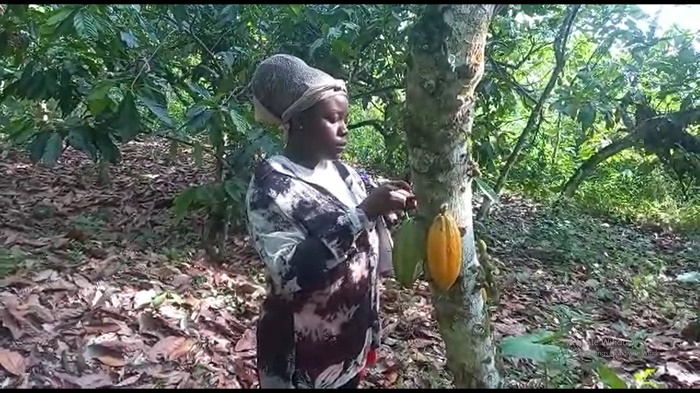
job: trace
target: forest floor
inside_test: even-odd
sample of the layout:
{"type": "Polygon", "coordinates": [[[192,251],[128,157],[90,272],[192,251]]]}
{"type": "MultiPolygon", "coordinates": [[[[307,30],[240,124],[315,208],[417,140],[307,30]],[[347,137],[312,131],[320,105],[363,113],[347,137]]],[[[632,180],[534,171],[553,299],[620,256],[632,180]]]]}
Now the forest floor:
{"type": "MultiPolygon", "coordinates": [[[[176,226],[169,205],[174,195],[186,187],[209,180],[212,168],[197,168],[185,152],[172,163],[166,162],[167,146],[153,141],[125,145],[122,163],[111,171],[112,187],[95,187],[94,165],[80,153],[68,150],[55,169],[31,165],[23,153],[5,152],[0,162],[0,381],[2,387],[96,388],[101,387],[198,387],[245,388],[256,387],[254,327],[263,291],[259,261],[242,236],[231,236],[226,267],[211,264],[197,251],[203,219],[194,214],[176,226]]],[[[570,210],[554,211],[515,197],[503,201],[489,222],[479,229],[500,272],[500,305],[492,315],[497,339],[545,330],[556,333],[552,342],[570,354],[544,366],[527,359],[505,359],[505,376],[510,387],[601,386],[591,365],[600,360],[628,382],[633,373],[651,369],[648,379],[666,387],[700,387],[700,349],[680,336],[700,303],[698,287],[673,280],[678,274],[698,269],[700,244],[676,234],[645,232],[630,225],[607,223],[570,210]]],[[[444,387],[444,350],[431,315],[431,306],[425,283],[419,283],[413,290],[399,289],[391,278],[383,282],[382,312],[385,337],[378,364],[370,370],[364,387],[444,387]]],[[[523,352],[536,353],[542,344],[533,343],[523,352]]]]}

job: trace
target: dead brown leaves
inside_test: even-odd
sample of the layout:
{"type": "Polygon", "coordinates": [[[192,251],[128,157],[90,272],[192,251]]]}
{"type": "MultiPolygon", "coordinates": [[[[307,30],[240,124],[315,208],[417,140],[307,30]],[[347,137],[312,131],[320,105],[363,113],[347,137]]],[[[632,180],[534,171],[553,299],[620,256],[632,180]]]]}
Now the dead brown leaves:
{"type": "MultiPolygon", "coordinates": [[[[257,315],[257,299],[263,290],[234,267],[224,271],[200,262],[197,255],[176,255],[177,261],[162,254],[164,248],[179,250],[198,236],[197,230],[184,231],[181,237],[173,236],[172,215],[167,209],[154,207],[188,184],[201,182],[208,175],[192,171],[185,166],[164,168],[157,160],[142,160],[152,147],[131,145],[125,151],[126,163],[112,171],[113,188],[97,188],[91,184],[91,164],[70,150],[61,165],[52,170],[17,162],[0,164],[0,189],[9,190],[0,197],[0,247],[21,254],[15,274],[0,280],[0,380],[5,379],[4,386],[29,387],[90,388],[110,387],[171,388],[209,387],[250,388],[256,385],[254,337],[250,315],[257,315]],[[158,176],[144,176],[151,170],[158,176]]],[[[248,259],[253,253],[249,250],[243,250],[237,254],[248,259]]],[[[250,268],[245,262],[237,267],[250,268]]]]}
{"type": "MultiPolygon", "coordinates": [[[[168,146],[129,144],[124,151],[125,162],[112,170],[112,188],[95,188],[93,165],[71,150],[53,170],[29,165],[22,157],[0,164],[0,259],[17,261],[17,272],[0,280],[0,378],[7,387],[101,388],[106,387],[165,388],[256,388],[254,325],[265,289],[251,279],[259,275],[253,253],[242,239],[231,238],[229,261],[223,267],[210,264],[195,253],[201,222],[196,218],[175,229],[167,207],[175,194],[189,185],[201,183],[212,173],[207,169],[198,172],[181,157],[173,166],[152,153],[168,146]]],[[[630,374],[650,366],[658,369],[653,378],[671,387],[696,387],[700,359],[695,345],[681,340],[679,326],[656,311],[654,305],[622,305],[617,301],[599,301],[597,291],[606,287],[619,299],[626,297],[620,276],[595,277],[581,265],[573,265],[566,277],[547,266],[561,254],[518,249],[518,238],[539,219],[534,206],[518,198],[503,198],[508,209],[498,209],[494,219],[502,233],[491,250],[500,269],[501,305],[492,317],[496,339],[542,329],[557,330],[566,320],[552,307],[562,305],[586,315],[590,321],[572,329],[564,339],[580,359],[597,352],[619,372],[630,374]],[[641,353],[629,350],[639,343],[646,349],[641,353]],[[617,321],[625,321],[625,329],[614,328],[617,321]],[[649,334],[641,338],[634,335],[643,330],[649,334]]],[[[429,292],[424,282],[409,290],[402,290],[389,278],[382,293],[383,346],[379,349],[378,363],[370,369],[363,386],[381,388],[429,388],[450,387],[445,371],[444,348],[433,319],[429,292]]],[[[522,374],[522,364],[506,363],[508,375],[522,374]]],[[[596,382],[586,376],[579,386],[594,386],[596,382]]],[[[663,249],[674,248],[664,239],[663,249]]]]}
{"type": "MultiPolygon", "coordinates": [[[[131,285],[138,280],[102,280],[91,283],[85,276],[92,276],[87,269],[72,276],[56,272],[37,275],[40,280],[31,287],[9,284],[0,295],[3,300],[1,312],[3,327],[15,344],[0,354],[0,365],[13,375],[23,376],[26,372],[22,356],[43,356],[45,360],[33,366],[31,374],[38,379],[29,381],[29,386],[62,386],[73,385],[84,387],[149,384],[199,385],[189,375],[198,364],[205,363],[226,378],[237,378],[236,373],[242,374],[241,386],[249,387],[256,382],[250,375],[254,355],[255,344],[251,321],[241,319],[227,309],[232,305],[242,308],[251,307],[250,314],[257,313],[255,304],[237,298],[234,288],[222,287],[218,296],[211,296],[211,278],[195,289],[179,292],[173,288],[159,283],[152,289],[137,289],[131,285]],[[158,367],[158,372],[136,378],[127,370],[158,367]],[[228,366],[237,358],[242,360],[233,367],[228,366]],[[82,378],[88,373],[96,375],[90,378],[82,378]]],[[[207,272],[209,278],[217,272],[207,272]]],[[[150,281],[159,282],[154,276],[150,281]]]]}
{"type": "Polygon", "coordinates": [[[4,349],[0,349],[0,366],[10,373],[16,376],[23,376],[26,371],[26,362],[23,356],[16,352],[4,349]]]}

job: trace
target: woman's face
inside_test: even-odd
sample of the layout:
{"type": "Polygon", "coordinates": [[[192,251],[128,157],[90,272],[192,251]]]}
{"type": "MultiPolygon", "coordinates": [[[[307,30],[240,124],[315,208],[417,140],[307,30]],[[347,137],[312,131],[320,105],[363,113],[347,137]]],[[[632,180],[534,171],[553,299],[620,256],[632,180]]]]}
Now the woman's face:
{"type": "Polygon", "coordinates": [[[331,97],[316,104],[301,116],[300,123],[302,129],[297,132],[298,136],[302,139],[300,142],[307,152],[319,159],[325,159],[334,160],[339,159],[346,146],[348,131],[346,122],[348,118],[349,104],[347,96],[340,94],[331,97]]]}

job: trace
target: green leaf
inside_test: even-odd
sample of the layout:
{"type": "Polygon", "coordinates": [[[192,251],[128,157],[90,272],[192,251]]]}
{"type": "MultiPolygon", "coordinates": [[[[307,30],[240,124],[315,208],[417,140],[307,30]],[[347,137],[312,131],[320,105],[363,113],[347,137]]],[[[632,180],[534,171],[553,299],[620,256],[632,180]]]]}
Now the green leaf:
{"type": "Polygon", "coordinates": [[[187,10],[187,5],[183,4],[176,4],[172,6],[172,12],[174,17],[176,21],[182,24],[182,22],[187,20],[189,17],[187,10]]]}
{"type": "Polygon", "coordinates": [[[297,17],[301,15],[303,11],[303,5],[301,4],[289,4],[288,7],[292,14],[297,17]]]}
{"type": "Polygon", "coordinates": [[[34,74],[32,78],[27,87],[26,97],[32,100],[39,100],[43,98],[46,91],[47,86],[47,82],[45,77],[45,73],[40,71],[34,74]]]}
{"type": "Polygon", "coordinates": [[[226,193],[234,204],[242,203],[242,198],[244,198],[246,189],[236,182],[232,180],[224,182],[224,189],[226,193]]]}
{"type": "MultiPolygon", "coordinates": [[[[65,19],[54,29],[52,33],[54,36],[58,37],[70,35],[75,34],[74,19],[75,15],[78,12],[74,10],[69,17],[65,19]]],[[[49,31],[48,34],[51,34],[49,31]]]]}
{"type": "Polygon", "coordinates": [[[63,8],[55,14],[48,19],[46,23],[49,26],[53,27],[58,25],[69,17],[73,11],[71,8],[63,8]]]}
{"type": "Polygon", "coordinates": [[[188,109],[186,116],[186,127],[190,132],[195,133],[203,129],[211,118],[214,113],[212,110],[206,107],[199,104],[196,104],[188,109]]]}
{"type": "Polygon", "coordinates": [[[151,306],[155,308],[157,308],[161,306],[168,298],[168,294],[167,292],[163,292],[163,293],[153,297],[151,301],[151,306]]]}
{"type": "Polygon", "coordinates": [[[87,126],[71,129],[67,138],[68,144],[77,150],[86,153],[93,161],[97,162],[97,150],[95,146],[92,142],[92,134],[93,130],[87,126]]]}
{"type": "Polygon", "coordinates": [[[234,52],[228,51],[223,51],[225,52],[221,52],[217,55],[220,55],[228,71],[231,71],[236,59],[236,55],[234,52]]]}
{"type": "Polygon", "coordinates": [[[197,198],[198,190],[199,187],[190,187],[181,192],[175,199],[173,202],[173,208],[175,212],[176,216],[176,222],[180,222],[184,217],[188,211],[190,207],[197,198]]]}
{"type": "Polygon", "coordinates": [[[217,202],[216,196],[217,192],[221,191],[221,182],[216,184],[212,185],[211,184],[197,187],[195,197],[195,201],[199,204],[205,206],[210,207],[214,206],[217,202]]]}
{"type": "Polygon", "coordinates": [[[206,89],[199,85],[195,83],[189,82],[191,81],[187,81],[185,82],[189,88],[191,93],[198,94],[202,98],[207,99],[211,98],[211,94],[206,89]]]}
{"type": "Polygon", "coordinates": [[[585,133],[593,124],[595,120],[596,116],[596,112],[594,107],[590,104],[585,104],[580,110],[578,116],[578,120],[582,126],[582,131],[585,133]]]}
{"type": "Polygon", "coordinates": [[[60,84],[61,88],[58,93],[59,105],[61,111],[65,114],[70,113],[78,105],[80,101],[73,92],[78,88],[73,80],[72,69],[73,64],[66,62],[64,68],[61,72],[61,79],[60,84]]]}
{"type": "Polygon", "coordinates": [[[138,48],[139,44],[138,40],[131,31],[121,31],[120,34],[120,38],[123,43],[128,47],[126,48],[138,48]]]}
{"type": "Polygon", "coordinates": [[[209,139],[210,143],[214,148],[216,150],[222,149],[224,146],[224,139],[223,135],[222,123],[218,117],[214,117],[209,127],[208,126],[209,134],[209,139]]]}
{"type": "Polygon", "coordinates": [[[602,382],[609,387],[615,389],[624,389],[628,388],[626,383],[619,377],[615,371],[605,366],[600,366],[597,370],[597,374],[602,382]]]}
{"type": "Polygon", "coordinates": [[[54,167],[63,150],[63,136],[58,133],[53,132],[47,141],[44,154],[43,153],[42,161],[50,167],[54,167]]]}
{"type": "Polygon", "coordinates": [[[312,56],[313,56],[316,51],[317,50],[323,45],[324,41],[324,39],[322,38],[317,38],[309,47],[309,55],[312,56]]]}
{"type": "Polygon", "coordinates": [[[30,5],[26,4],[9,4],[7,5],[8,9],[8,12],[10,12],[20,18],[24,18],[30,5]]]}
{"type": "Polygon", "coordinates": [[[117,128],[119,131],[122,139],[122,143],[125,143],[131,140],[137,135],[139,134],[141,128],[138,110],[137,110],[133,95],[130,90],[129,92],[127,92],[118,109],[118,115],[117,128]]]}
{"type": "Polygon", "coordinates": [[[217,26],[220,27],[232,22],[235,20],[237,13],[237,7],[240,5],[234,4],[229,4],[224,7],[218,17],[217,26]]]}
{"type": "Polygon", "coordinates": [[[47,143],[52,133],[48,131],[42,131],[36,135],[32,141],[29,146],[30,155],[30,159],[33,163],[37,163],[41,160],[44,155],[47,143]]]}
{"type": "Polygon", "coordinates": [[[497,202],[499,198],[497,193],[482,179],[478,177],[477,177],[473,179],[478,188],[484,193],[487,198],[489,198],[491,202],[497,202]]]}
{"type": "Polygon", "coordinates": [[[244,116],[239,113],[236,109],[230,108],[228,111],[229,116],[233,125],[234,125],[235,129],[234,131],[238,132],[242,134],[247,132],[249,129],[249,123],[245,120],[244,116]]]}
{"type": "Polygon", "coordinates": [[[166,109],[163,105],[156,101],[150,98],[142,96],[139,96],[140,101],[163,123],[171,128],[175,128],[175,124],[173,120],[169,116],[166,109]]]}
{"type": "Polygon", "coordinates": [[[529,359],[538,362],[544,362],[549,361],[558,356],[565,355],[565,350],[555,345],[541,344],[537,342],[547,338],[554,333],[549,332],[541,332],[517,336],[513,336],[504,338],[499,345],[503,356],[520,359],[529,359]]]}
{"type": "Polygon", "coordinates": [[[95,137],[95,143],[103,158],[113,164],[117,164],[120,157],[120,153],[118,147],[114,143],[106,129],[101,130],[96,130],[95,137]]]}
{"type": "Polygon", "coordinates": [[[16,92],[15,94],[21,97],[27,97],[30,89],[33,82],[33,78],[34,72],[36,65],[34,62],[31,62],[26,65],[19,79],[16,84],[16,92]]]}
{"type": "Polygon", "coordinates": [[[24,143],[30,138],[34,135],[35,128],[33,122],[27,119],[18,120],[12,121],[9,125],[6,130],[10,133],[9,140],[13,143],[19,145],[24,143]]]}
{"type": "Polygon", "coordinates": [[[73,25],[78,36],[85,39],[97,40],[99,35],[97,27],[94,20],[90,14],[81,11],[75,14],[73,21],[73,25]]]}
{"type": "Polygon", "coordinates": [[[640,370],[634,373],[634,377],[636,381],[642,383],[646,382],[648,378],[652,376],[657,370],[654,368],[646,368],[648,369],[640,370]]]}
{"type": "Polygon", "coordinates": [[[86,98],[89,110],[94,116],[98,116],[109,106],[110,100],[108,94],[113,85],[110,81],[106,81],[94,87],[86,98]]]}

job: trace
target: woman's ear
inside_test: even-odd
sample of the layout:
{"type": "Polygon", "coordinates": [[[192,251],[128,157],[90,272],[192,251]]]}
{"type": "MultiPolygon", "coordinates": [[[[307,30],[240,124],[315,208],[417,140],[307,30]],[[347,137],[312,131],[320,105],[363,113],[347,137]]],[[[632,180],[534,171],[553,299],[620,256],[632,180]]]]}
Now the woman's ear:
{"type": "Polygon", "coordinates": [[[292,134],[297,132],[298,131],[303,129],[303,124],[298,117],[293,117],[295,118],[290,119],[290,124],[289,133],[292,134]]]}

